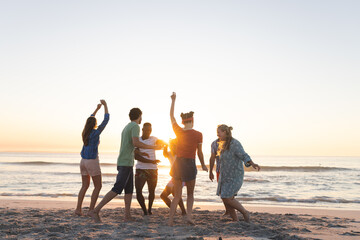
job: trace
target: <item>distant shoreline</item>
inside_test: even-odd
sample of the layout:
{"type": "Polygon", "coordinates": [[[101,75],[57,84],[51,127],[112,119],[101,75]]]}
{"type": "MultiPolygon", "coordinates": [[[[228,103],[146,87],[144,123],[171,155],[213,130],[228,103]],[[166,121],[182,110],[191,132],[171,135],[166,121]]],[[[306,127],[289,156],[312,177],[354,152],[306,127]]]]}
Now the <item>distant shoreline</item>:
{"type": "MultiPolygon", "coordinates": [[[[252,157],[261,157],[268,158],[277,157],[284,158],[288,157],[295,158],[300,157],[298,158],[305,157],[332,157],[347,157],[351,158],[352,157],[357,158],[355,157],[360,157],[360,155],[254,155],[253,153],[252,157]]],[[[8,151],[4,150],[6,151],[0,151],[0,154],[6,154],[17,153],[22,154],[20,153],[27,154],[34,154],[38,153],[49,154],[79,154],[80,156],[80,151],[31,151],[8,151]]],[[[111,152],[103,151],[99,154],[102,155],[114,155],[118,154],[118,151],[111,152]]]]}

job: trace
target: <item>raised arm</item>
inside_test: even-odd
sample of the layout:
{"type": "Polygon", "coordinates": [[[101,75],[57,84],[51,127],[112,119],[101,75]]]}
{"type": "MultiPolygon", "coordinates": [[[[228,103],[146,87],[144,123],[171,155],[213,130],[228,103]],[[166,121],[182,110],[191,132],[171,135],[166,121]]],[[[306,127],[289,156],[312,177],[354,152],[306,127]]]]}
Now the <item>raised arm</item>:
{"type": "Polygon", "coordinates": [[[95,110],[91,115],[91,116],[95,116],[99,109],[101,108],[102,104],[97,104],[97,106],[95,110]]]}
{"type": "Polygon", "coordinates": [[[199,143],[197,149],[197,154],[201,164],[203,170],[207,172],[208,170],[204,162],[204,158],[202,150],[202,143],[199,143]]]}
{"type": "Polygon", "coordinates": [[[170,115],[171,122],[172,124],[176,123],[176,120],[174,116],[174,110],[175,106],[176,94],[174,91],[171,96],[172,104],[171,102],[170,115]]]}
{"type": "Polygon", "coordinates": [[[106,101],[102,99],[101,101],[100,99],[101,104],[104,106],[105,114],[106,114],[110,113],[108,111],[108,107],[106,101]]]}
{"type": "Polygon", "coordinates": [[[104,106],[105,114],[104,119],[100,125],[99,125],[97,129],[99,132],[99,134],[103,131],[109,120],[109,116],[107,104],[105,100],[100,100],[101,104],[98,105],[100,105],[100,108],[102,104],[104,106]]]}

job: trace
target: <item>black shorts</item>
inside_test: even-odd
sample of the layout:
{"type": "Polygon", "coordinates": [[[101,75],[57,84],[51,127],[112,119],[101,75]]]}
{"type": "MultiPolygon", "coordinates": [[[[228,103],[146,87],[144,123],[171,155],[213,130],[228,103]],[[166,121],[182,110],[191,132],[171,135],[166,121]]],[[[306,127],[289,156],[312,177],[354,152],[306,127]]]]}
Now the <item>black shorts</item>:
{"type": "Polygon", "coordinates": [[[197,172],[196,164],[195,163],[195,159],[185,158],[181,158],[177,157],[173,164],[171,168],[170,174],[173,178],[177,180],[181,180],[182,182],[186,182],[197,179],[196,178],[197,172]]]}
{"type": "Polygon", "coordinates": [[[133,167],[127,166],[117,166],[118,173],[116,178],[116,182],[111,190],[112,191],[120,195],[125,188],[125,194],[132,194],[133,192],[134,185],[133,180],[133,167]]]}

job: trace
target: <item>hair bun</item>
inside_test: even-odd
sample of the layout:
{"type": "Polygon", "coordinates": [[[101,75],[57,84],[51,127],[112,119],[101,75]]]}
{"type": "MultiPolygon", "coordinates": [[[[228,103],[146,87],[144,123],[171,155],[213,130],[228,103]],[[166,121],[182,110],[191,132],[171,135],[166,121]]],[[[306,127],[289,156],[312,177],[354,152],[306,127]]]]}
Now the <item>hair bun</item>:
{"type": "Polygon", "coordinates": [[[231,126],[229,126],[229,130],[233,130],[233,127],[231,126]]]}

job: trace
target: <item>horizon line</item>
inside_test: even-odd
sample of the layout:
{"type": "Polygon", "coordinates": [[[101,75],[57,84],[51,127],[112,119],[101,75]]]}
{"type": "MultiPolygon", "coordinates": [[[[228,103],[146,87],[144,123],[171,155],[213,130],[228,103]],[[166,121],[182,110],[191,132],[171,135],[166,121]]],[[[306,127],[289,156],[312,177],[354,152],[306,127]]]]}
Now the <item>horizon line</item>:
{"type": "MultiPolygon", "coordinates": [[[[260,154],[258,155],[254,154],[253,157],[360,157],[360,155],[266,155],[260,154]]],[[[43,150],[45,151],[0,151],[0,153],[42,153],[65,154],[73,154],[77,153],[80,154],[80,152],[76,151],[47,151],[43,150]]],[[[118,154],[118,150],[117,152],[109,151],[102,151],[101,155],[102,154],[118,154]]]]}

